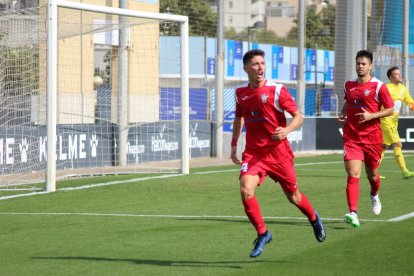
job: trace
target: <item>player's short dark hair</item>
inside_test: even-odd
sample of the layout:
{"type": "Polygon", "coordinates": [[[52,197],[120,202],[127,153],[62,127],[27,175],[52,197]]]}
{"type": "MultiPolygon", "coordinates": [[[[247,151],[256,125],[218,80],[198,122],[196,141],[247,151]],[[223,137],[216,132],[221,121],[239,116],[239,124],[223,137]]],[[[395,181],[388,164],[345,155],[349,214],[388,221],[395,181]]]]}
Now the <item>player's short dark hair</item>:
{"type": "Polygon", "coordinates": [[[390,68],[387,70],[387,76],[389,80],[391,76],[393,72],[393,71],[398,70],[399,70],[399,67],[398,66],[394,66],[390,68]]]}
{"type": "Polygon", "coordinates": [[[370,60],[370,63],[374,62],[373,61],[373,56],[372,52],[371,52],[367,50],[361,50],[359,51],[358,51],[356,55],[356,59],[361,58],[359,57],[364,57],[370,60]]]}
{"type": "Polygon", "coordinates": [[[265,56],[265,52],[263,50],[257,49],[253,49],[246,52],[243,57],[243,65],[247,65],[246,64],[251,61],[250,60],[256,56],[260,56],[264,57],[265,56]]]}

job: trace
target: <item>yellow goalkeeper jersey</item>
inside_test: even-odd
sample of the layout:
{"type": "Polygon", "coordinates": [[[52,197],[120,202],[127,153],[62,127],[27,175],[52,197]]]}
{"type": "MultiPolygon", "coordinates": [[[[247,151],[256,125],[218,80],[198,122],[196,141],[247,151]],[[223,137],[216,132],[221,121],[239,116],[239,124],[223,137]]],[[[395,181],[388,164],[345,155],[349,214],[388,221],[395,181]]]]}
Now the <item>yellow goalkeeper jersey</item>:
{"type": "Polygon", "coordinates": [[[398,116],[401,109],[402,105],[403,102],[412,109],[414,102],[414,100],[409,93],[408,89],[407,88],[404,84],[401,83],[397,84],[389,83],[386,85],[390,93],[391,97],[394,102],[394,114],[390,116],[382,118],[381,119],[381,123],[386,123],[384,124],[391,123],[397,121],[398,121],[398,116]]]}

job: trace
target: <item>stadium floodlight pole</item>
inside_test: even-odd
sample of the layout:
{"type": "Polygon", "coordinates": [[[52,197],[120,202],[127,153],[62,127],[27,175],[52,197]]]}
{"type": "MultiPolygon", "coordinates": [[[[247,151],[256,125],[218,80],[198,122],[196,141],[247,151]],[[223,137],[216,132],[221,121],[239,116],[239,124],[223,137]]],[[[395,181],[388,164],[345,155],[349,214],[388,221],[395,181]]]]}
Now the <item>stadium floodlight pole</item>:
{"type": "Polygon", "coordinates": [[[298,0],[298,5],[299,9],[298,14],[298,44],[297,77],[297,102],[301,113],[305,114],[304,97],[305,93],[305,89],[304,72],[305,74],[304,65],[304,55],[305,33],[305,23],[304,0],[298,0]]]}
{"type": "Polygon", "coordinates": [[[367,4],[366,0],[361,0],[361,49],[367,49],[367,8],[367,4]]]}
{"type": "Polygon", "coordinates": [[[224,76],[224,40],[223,36],[224,10],[224,0],[218,0],[217,3],[218,8],[217,35],[217,44],[216,63],[215,78],[216,82],[215,97],[215,103],[216,125],[215,146],[216,158],[223,158],[223,125],[224,121],[223,114],[224,116],[223,105],[224,76]]]}
{"type": "MultiPolygon", "coordinates": [[[[402,76],[406,86],[409,90],[408,71],[409,58],[408,53],[408,46],[409,40],[408,42],[409,32],[409,0],[404,0],[404,7],[403,14],[404,12],[403,19],[403,41],[402,50],[403,48],[402,57],[402,76]]],[[[406,110],[408,113],[408,108],[406,110]]]]}
{"type": "MultiPolygon", "coordinates": [[[[117,149],[119,150],[118,159],[119,163],[117,162],[119,166],[123,167],[127,167],[127,150],[126,150],[128,139],[128,70],[128,58],[127,35],[127,19],[124,15],[119,17],[120,24],[119,35],[118,39],[119,43],[118,52],[118,87],[118,123],[119,143],[117,149]]],[[[119,7],[123,9],[127,9],[126,0],[119,0],[119,7]]]]}
{"type": "Polygon", "coordinates": [[[47,164],[46,187],[46,192],[54,192],[56,189],[56,143],[57,121],[57,47],[57,4],[54,0],[49,0],[47,10],[48,15],[47,26],[47,164]]]}
{"type": "Polygon", "coordinates": [[[253,30],[258,29],[264,29],[266,27],[264,22],[260,21],[256,21],[253,25],[254,26],[249,26],[247,27],[248,41],[248,51],[252,50],[251,49],[252,39],[252,34],[253,30]]]}
{"type": "MultiPolygon", "coordinates": [[[[48,26],[51,25],[51,30],[48,36],[48,62],[48,93],[52,92],[57,93],[57,87],[56,83],[57,75],[57,7],[62,7],[77,10],[87,11],[125,16],[139,17],[146,19],[165,21],[172,21],[179,22],[181,26],[181,99],[182,99],[181,106],[182,117],[181,124],[181,142],[182,146],[181,153],[181,173],[185,174],[189,174],[189,60],[188,53],[189,49],[188,44],[188,16],[138,11],[83,3],[75,2],[64,0],[48,0],[53,4],[48,6],[49,14],[48,26]]],[[[48,99],[48,110],[55,110],[55,118],[48,118],[48,137],[50,137],[49,130],[56,138],[56,94],[50,99],[48,99]]],[[[48,138],[48,156],[49,160],[56,160],[56,143],[51,143],[48,138]]],[[[54,170],[48,171],[48,178],[55,181],[56,169],[56,162],[47,162],[54,163],[54,170]]]]}

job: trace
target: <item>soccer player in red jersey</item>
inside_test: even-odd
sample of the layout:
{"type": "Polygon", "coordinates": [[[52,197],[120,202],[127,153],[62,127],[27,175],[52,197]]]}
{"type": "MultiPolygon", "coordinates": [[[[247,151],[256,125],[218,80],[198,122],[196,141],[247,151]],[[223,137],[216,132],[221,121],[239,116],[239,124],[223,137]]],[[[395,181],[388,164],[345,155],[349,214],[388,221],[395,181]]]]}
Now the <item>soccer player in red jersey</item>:
{"type": "Polygon", "coordinates": [[[360,225],[357,214],[358,209],[359,191],[359,186],[362,164],[364,161],[366,174],[371,188],[370,195],[372,211],[375,215],[379,215],[381,211],[381,205],[378,194],[380,186],[380,176],[378,170],[380,164],[382,149],[382,133],[380,125],[380,118],[393,114],[394,110],[393,108],[394,104],[386,85],[376,78],[371,76],[373,57],[372,53],[366,50],[360,50],[356,56],[356,67],[357,79],[345,82],[344,88],[345,102],[341,113],[338,119],[339,123],[343,125],[344,164],[347,175],[347,185],[346,192],[349,211],[345,216],[345,221],[357,229],[360,225]]]}
{"type": "Polygon", "coordinates": [[[250,256],[257,257],[262,253],[265,245],[271,241],[272,237],[265,224],[260,210],[260,206],[255,196],[255,189],[263,183],[268,174],[275,182],[279,182],[289,201],[305,214],[313,227],[315,237],[319,242],[323,242],[326,236],[324,227],[318,213],[314,209],[305,195],[298,190],[293,161],[293,153],[287,139],[288,134],[298,128],[303,123],[303,116],[298,109],[295,101],[283,85],[265,80],[265,67],[264,52],[258,49],[254,49],[247,52],[243,57],[243,69],[247,73],[249,82],[247,86],[237,88],[235,92],[236,107],[231,146],[231,158],[234,163],[241,166],[240,179],[240,187],[241,197],[245,212],[258,234],[255,244],[250,256]],[[237,156],[237,142],[244,123],[246,130],[246,143],[241,162],[237,156]],[[288,125],[286,121],[285,112],[287,112],[293,117],[288,125]]]}

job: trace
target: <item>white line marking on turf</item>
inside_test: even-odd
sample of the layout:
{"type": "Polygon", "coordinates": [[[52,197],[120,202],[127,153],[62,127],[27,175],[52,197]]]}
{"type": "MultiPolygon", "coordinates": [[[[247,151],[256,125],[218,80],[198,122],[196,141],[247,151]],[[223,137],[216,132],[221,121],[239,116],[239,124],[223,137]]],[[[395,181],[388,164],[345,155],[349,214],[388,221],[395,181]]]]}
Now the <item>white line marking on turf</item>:
{"type": "Polygon", "coordinates": [[[84,189],[98,187],[113,185],[129,183],[155,179],[160,179],[173,177],[184,176],[183,174],[171,174],[167,175],[155,176],[139,178],[135,178],[127,180],[114,181],[101,183],[95,184],[86,185],[75,187],[61,188],[57,190],[61,191],[67,191],[84,189]]]}
{"type": "Polygon", "coordinates": [[[397,217],[390,219],[389,220],[389,221],[396,222],[406,220],[410,218],[413,218],[414,216],[414,212],[411,213],[397,217]]]}
{"type": "MultiPolygon", "coordinates": [[[[57,189],[57,191],[65,191],[78,190],[92,188],[105,186],[122,184],[142,181],[156,179],[184,176],[183,174],[168,174],[170,175],[152,176],[154,177],[136,178],[127,180],[107,182],[100,183],[80,186],[76,187],[72,187],[64,188],[57,189]]],[[[21,194],[5,196],[0,196],[0,200],[5,200],[15,198],[30,196],[34,195],[47,194],[48,192],[43,191],[41,192],[34,192],[26,194],[21,194]]],[[[334,164],[343,163],[342,159],[341,161],[319,162],[303,163],[299,164],[295,164],[295,167],[308,166],[317,165],[330,164],[334,164]]],[[[213,171],[195,172],[190,174],[206,174],[219,173],[239,171],[239,169],[232,169],[230,170],[217,170],[213,171]]],[[[409,157],[414,155],[405,155],[405,157],[409,157]]],[[[386,159],[394,157],[383,157],[386,159]]]]}
{"type": "Polygon", "coordinates": [[[12,199],[13,198],[23,197],[37,195],[41,194],[45,194],[48,192],[43,191],[41,192],[36,192],[24,194],[20,194],[5,196],[0,197],[0,200],[12,199]]]}
{"type": "Polygon", "coordinates": [[[210,171],[196,172],[190,173],[193,174],[204,174],[219,173],[231,172],[240,171],[240,169],[231,169],[229,170],[222,170],[210,171]]]}
{"type": "MultiPolygon", "coordinates": [[[[98,216],[121,217],[132,217],[155,218],[161,218],[184,219],[196,219],[194,218],[203,219],[240,219],[247,220],[246,216],[241,216],[219,215],[214,216],[212,215],[170,215],[162,214],[158,215],[154,214],[126,214],[104,213],[70,213],[66,212],[58,213],[46,212],[42,213],[16,212],[0,212],[0,215],[21,215],[44,216],[98,216]]],[[[414,212],[409,214],[390,219],[360,219],[360,221],[369,222],[397,222],[405,220],[414,217],[414,212]]],[[[263,219],[270,220],[307,220],[307,217],[295,217],[279,216],[281,217],[273,216],[267,216],[263,219]]],[[[323,221],[343,221],[343,218],[322,218],[323,221]]]]}
{"type": "MultiPolygon", "coordinates": [[[[168,174],[170,175],[153,176],[151,177],[137,178],[126,180],[115,181],[99,183],[74,187],[60,188],[56,190],[58,191],[68,191],[85,189],[99,187],[112,185],[123,184],[148,180],[155,179],[159,179],[172,177],[185,176],[182,174],[168,174]]],[[[14,198],[43,194],[47,194],[48,192],[43,191],[41,192],[36,192],[25,194],[19,194],[7,196],[2,196],[1,195],[0,200],[4,200],[14,198]]]]}

